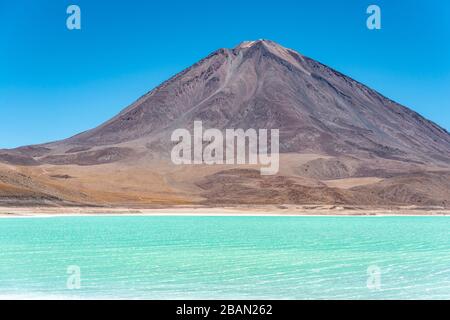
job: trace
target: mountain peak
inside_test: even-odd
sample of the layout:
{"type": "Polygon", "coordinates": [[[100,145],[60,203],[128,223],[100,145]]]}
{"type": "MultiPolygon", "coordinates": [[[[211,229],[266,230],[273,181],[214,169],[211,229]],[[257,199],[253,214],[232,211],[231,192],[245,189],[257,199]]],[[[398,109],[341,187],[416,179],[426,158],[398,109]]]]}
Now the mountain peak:
{"type": "Polygon", "coordinates": [[[257,39],[259,40],[245,41],[241,42],[241,43],[233,49],[238,50],[247,49],[258,46],[265,47],[265,48],[280,51],[287,51],[294,52],[296,51],[287,48],[274,41],[266,39],[257,39]]]}
{"type": "Polygon", "coordinates": [[[239,44],[236,48],[249,48],[255,45],[260,44],[264,44],[275,45],[280,46],[280,45],[270,40],[264,39],[257,39],[259,40],[244,41],[239,44]]]}
{"type": "Polygon", "coordinates": [[[309,76],[311,75],[307,68],[304,64],[304,56],[298,52],[294,50],[285,47],[273,41],[265,39],[261,39],[253,41],[247,41],[241,42],[238,46],[233,49],[234,52],[240,52],[245,53],[250,52],[254,53],[258,52],[263,53],[267,53],[280,59],[279,61],[284,61],[293,66],[305,74],[309,76]]]}

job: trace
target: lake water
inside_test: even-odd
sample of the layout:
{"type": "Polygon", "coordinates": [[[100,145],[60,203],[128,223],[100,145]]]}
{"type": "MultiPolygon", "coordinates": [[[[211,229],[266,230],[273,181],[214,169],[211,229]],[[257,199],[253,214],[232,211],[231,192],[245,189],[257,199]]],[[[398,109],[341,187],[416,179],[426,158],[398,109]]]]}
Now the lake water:
{"type": "Polygon", "coordinates": [[[0,219],[0,298],[54,298],[171,299],[413,299],[450,299],[450,217],[203,217],[95,216],[90,217],[14,218],[0,219]],[[80,289],[69,289],[77,286],[78,278],[80,289]]]}

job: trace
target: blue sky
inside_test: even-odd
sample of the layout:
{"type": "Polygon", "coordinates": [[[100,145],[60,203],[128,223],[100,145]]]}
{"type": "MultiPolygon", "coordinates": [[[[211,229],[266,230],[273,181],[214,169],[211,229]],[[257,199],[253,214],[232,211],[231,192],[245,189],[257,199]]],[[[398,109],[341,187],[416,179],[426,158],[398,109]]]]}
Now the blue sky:
{"type": "Polygon", "coordinates": [[[374,0],[316,1],[286,0],[211,1],[67,0],[0,0],[0,148],[8,148],[65,138],[98,125],[171,76],[221,47],[232,48],[243,40],[270,39],[328,65],[377,90],[388,97],[413,109],[450,131],[450,0],[408,0],[384,1],[374,0]],[[380,5],[382,12],[382,30],[372,32],[366,28],[366,8],[371,4],[380,5]],[[72,3],[81,7],[82,30],[69,31],[66,27],[66,9],[72,3]]]}

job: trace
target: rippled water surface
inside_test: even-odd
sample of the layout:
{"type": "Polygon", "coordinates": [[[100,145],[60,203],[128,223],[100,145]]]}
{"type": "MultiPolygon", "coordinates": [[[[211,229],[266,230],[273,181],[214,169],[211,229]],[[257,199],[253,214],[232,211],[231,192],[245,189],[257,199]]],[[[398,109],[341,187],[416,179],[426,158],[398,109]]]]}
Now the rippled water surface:
{"type": "Polygon", "coordinates": [[[10,218],[0,220],[0,298],[99,298],[188,299],[327,299],[403,299],[422,298],[427,299],[450,298],[450,218],[444,217],[156,217],[107,216],[97,217],[10,218]],[[67,290],[68,266],[79,266],[81,273],[81,289],[67,290]],[[380,270],[379,289],[374,288],[378,282],[368,281],[368,269],[380,270]]]}

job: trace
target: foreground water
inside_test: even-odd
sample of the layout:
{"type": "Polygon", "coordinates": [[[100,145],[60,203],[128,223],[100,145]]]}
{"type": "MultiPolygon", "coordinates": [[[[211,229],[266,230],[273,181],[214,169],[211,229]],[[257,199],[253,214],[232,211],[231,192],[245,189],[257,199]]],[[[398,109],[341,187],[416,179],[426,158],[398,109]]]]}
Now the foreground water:
{"type": "Polygon", "coordinates": [[[403,299],[422,298],[427,299],[450,298],[450,218],[446,217],[181,217],[109,217],[94,217],[12,218],[0,220],[0,298],[59,298],[216,299],[326,299],[403,299]],[[80,271],[80,289],[67,289],[75,285],[78,266],[80,271]]]}

